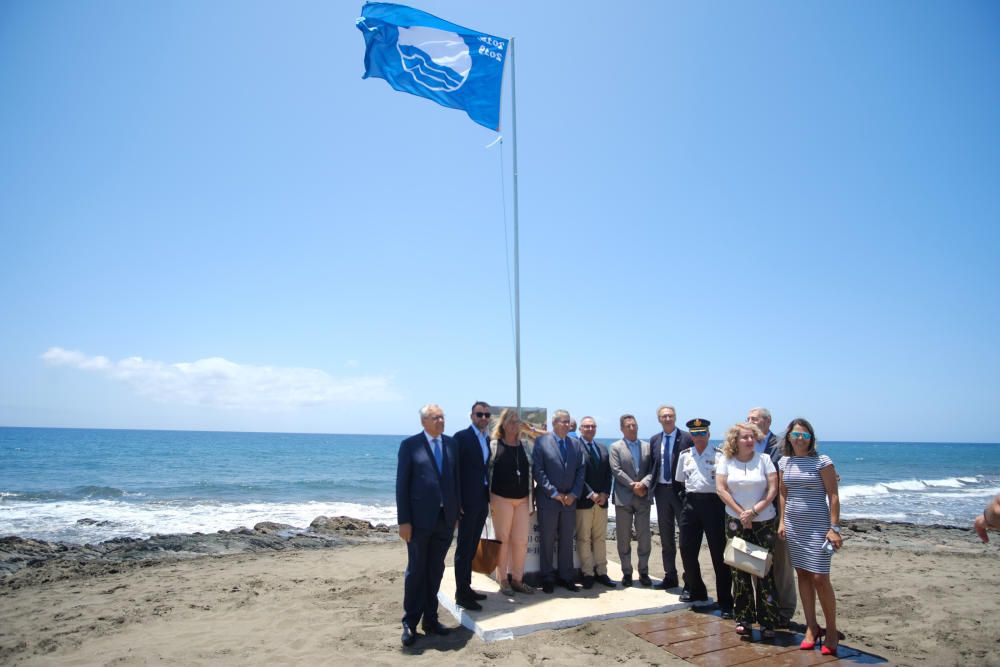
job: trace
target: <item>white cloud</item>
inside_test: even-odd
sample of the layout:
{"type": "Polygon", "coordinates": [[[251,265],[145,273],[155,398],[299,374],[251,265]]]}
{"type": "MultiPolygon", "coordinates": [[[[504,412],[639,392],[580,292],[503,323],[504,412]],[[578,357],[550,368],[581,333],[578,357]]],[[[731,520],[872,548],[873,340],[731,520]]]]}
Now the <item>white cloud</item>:
{"type": "Polygon", "coordinates": [[[67,366],[81,370],[97,372],[127,384],[140,394],[161,402],[239,409],[266,410],[356,402],[384,401],[399,398],[386,376],[362,376],[337,378],[319,369],[241,365],[216,356],[191,362],[168,363],[134,356],[114,362],[102,356],[89,356],[80,352],[53,347],[40,356],[46,364],[53,366],[67,366]]]}

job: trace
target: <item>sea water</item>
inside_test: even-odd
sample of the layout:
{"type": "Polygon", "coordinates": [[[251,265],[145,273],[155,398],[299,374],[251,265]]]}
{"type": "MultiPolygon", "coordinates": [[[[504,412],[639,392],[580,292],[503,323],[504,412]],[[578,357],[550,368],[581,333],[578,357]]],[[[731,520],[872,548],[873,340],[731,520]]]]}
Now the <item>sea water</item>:
{"type": "MultiPolygon", "coordinates": [[[[0,534],[79,543],[98,542],[117,537],[146,537],[154,534],[214,532],[271,520],[304,528],[318,515],[348,515],[376,523],[395,524],[395,459],[402,435],[340,435],[80,429],[0,428],[0,534]]],[[[891,521],[968,526],[1000,487],[1000,444],[947,443],[821,442],[819,450],[832,457],[840,478],[841,515],[847,518],[867,517],[891,521]]]]}

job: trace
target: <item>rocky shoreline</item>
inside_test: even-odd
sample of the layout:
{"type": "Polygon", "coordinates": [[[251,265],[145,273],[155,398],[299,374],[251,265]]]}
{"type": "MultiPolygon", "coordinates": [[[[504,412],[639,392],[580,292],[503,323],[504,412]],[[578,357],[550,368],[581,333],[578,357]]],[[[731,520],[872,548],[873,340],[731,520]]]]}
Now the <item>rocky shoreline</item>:
{"type": "MultiPolygon", "coordinates": [[[[155,535],[148,538],[117,538],[94,544],[71,544],[11,536],[0,538],[0,586],[14,588],[77,576],[116,572],[115,566],[144,566],[163,561],[208,556],[275,551],[325,549],[351,544],[392,541],[398,539],[395,530],[383,524],[374,525],[366,521],[349,517],[334,517],[318,516],[306,530],[275,522],[259,522],[252,529],[245,527],[209,534],[202,533],[155,535]]],[[[93,519],[80,519],[85,523],[93,519]]]]}

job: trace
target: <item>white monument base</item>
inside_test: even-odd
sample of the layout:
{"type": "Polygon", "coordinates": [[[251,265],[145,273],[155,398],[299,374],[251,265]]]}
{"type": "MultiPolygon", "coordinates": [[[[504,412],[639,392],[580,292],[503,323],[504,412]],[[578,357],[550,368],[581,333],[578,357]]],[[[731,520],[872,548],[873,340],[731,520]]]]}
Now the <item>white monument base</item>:
{"type": "MultiPolygon", "coordinates": [[[[464,626],[475,632],[484,642],[508,639],[540,630],[578,626],[591,621],[665,612],[690,607],[690,603],[679,602],[679,595],[650,587],[641,587],[637,582],[625,590],[620,585],[614,590],[596,582],[592,589],[571,593],[557,586],[553,594],[545,594],[540,589],[533,595],[517,593],[511,597],[500,596],[498,584],[493,578],[474,572],[472,576],[472,588],[487,594],[487,599],[481,601],[482,611],[468,611],[454,603],[455,583],[453,567],[447,567],[442,580],[438,598],[441,605],[446,609],[464,626]]],[[[608,560],[608,574],[613,580],[620,581],[622,573],[618,562],[608,560]]]]}

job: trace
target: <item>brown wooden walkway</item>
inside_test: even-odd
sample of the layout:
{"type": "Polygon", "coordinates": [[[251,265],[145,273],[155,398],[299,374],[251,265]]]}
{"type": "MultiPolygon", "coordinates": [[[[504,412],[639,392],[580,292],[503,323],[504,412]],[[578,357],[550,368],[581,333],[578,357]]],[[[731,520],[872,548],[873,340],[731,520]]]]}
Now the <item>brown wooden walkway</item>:
{"type": "Polygon", "coordinates": [[[717,612],[713,613],[683,611],[664,615],[654,619],[631,623],[625,627],[641,638],[690,663],[704,667],[739,665],[743,667],[800,666],[836,663],[835,667],[843,665],[879,665],[886,667],[890,664],[880,657],[853,649],[840,643],[837,657],[821,655],[819,648],[805,652],[798,648],[803,634],[779,630],[775,639],[762,642],[758,627],[754,631],[753,641],[747,641],[735,633],[735,621],[721,619],[717,612]]]}

